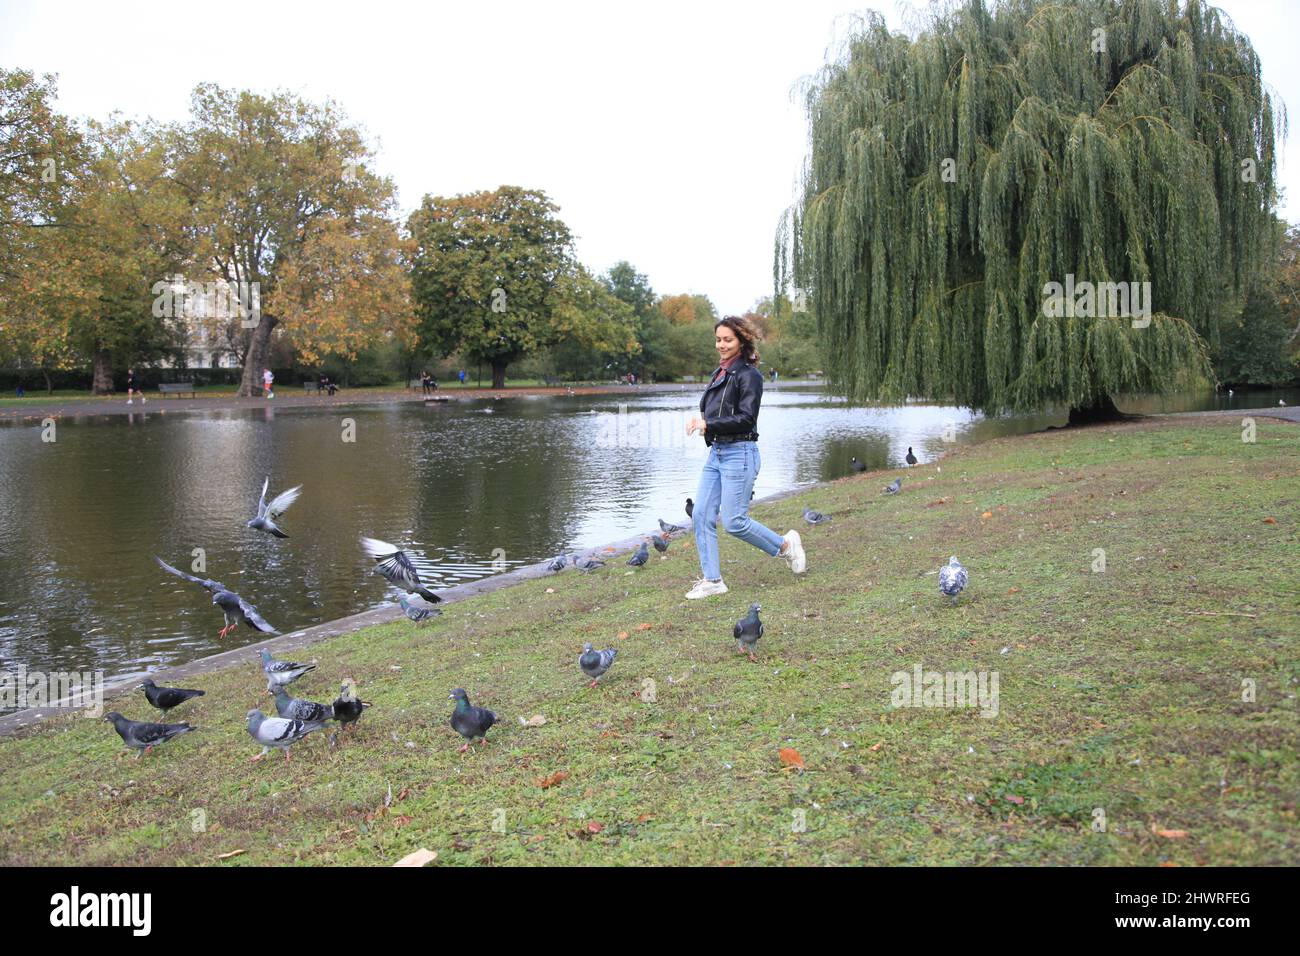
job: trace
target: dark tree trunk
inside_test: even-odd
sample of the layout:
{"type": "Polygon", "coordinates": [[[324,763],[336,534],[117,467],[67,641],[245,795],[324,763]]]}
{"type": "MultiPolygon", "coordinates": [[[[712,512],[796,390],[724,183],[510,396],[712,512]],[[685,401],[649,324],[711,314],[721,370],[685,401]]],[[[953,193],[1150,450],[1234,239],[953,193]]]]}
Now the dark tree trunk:
{"type": "Polygon", "coordinates": [[[501,389],[505,388],[505,373],[509,363],[495,360],[492,363],[492,388],[497,389],[501,389]]]}
{"type": "Polygon", "coordinates": [[[262,387],[262,374],[269,350],[268,346],[271,332],[278,323],[278,319],[262,314],[257,326],[252,330],[244,363],[241,382],[237,395],[241,397],[255,397],[260,394],[262,387]]]}
{"type": "Polygon", "coordinates": [[[1070,408],[1067,427],[1072,427],[1128,420],[1131,416],[1122,413],[1115,405],[1110,396],[1104,394],[1091,405],[1084,407],[1070,408]]]}
{"type": "Polygon", "coordinates": [[[47,394],[52,395],[53,388],[52,387],[52,380],[48,368],[42,368],[41,370],[46,384],[47,394]]]}
{"type": "Polygon", "coordinates": [[[96,348],[93,357],[93,378],[92,393],[98,395],[113,394],[113,382],[111,358],[107,350],[102,348],[96,348]]]}

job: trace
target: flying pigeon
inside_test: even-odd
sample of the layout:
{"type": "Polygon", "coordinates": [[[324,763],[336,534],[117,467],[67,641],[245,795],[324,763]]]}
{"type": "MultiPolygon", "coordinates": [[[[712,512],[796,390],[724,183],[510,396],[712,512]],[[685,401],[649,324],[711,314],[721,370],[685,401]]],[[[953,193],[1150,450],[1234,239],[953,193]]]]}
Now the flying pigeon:
{"type": "Polygon", "coordinates": [[[370,707],[371,703],[360,700],[356,693],[355,684],[350,680],[345,680],[341,686],[340,695],[332,705],[335,718],[339,723],[341,729],[350,726],[359,720],[365,708],[370,707]]]}
{"type": "Polygon", "coordinates": [[[299,497],[302,486],[297,486],[280,493],[268,504],[265,499],[269,484],[269,475],[264,482],[256,517],[247,523],[246,527],[266,532],[278,538],[288,538],[287,534],[274,523],[299,497]]]}
{"type": "Polygon", "coordinates": [[[658,523],[661,530],[665,537],[669,537],[673,534],[682,532],[686,530],[683,526],[665,523],[662,519],[658,519],[658,523]]]}
{"type": "Polygon", "coordinates": [[[577,558],[574,562],[579,569],[585,572],[590,572],[605,565],[604,561],[588,556],[577,558]]]}
{"type": "Polygon", "coordinates": [[[202,579],[181,571],[166,562],[156,555],[155,560],[163,569],[180,578],[198,584],[214,594],[221,591],[230,591],[225,585],[212,579],[202,579]]]}
{"type": "Polygon", "coordinates": [[[914,454],[911,446],[909,446],[907,454],[904,459],[909,466],[915,466],[918,462],[918,460],[914,454]]]}
{"type": "Polygon", "coordinates": [[[884,488],[884,493],[890,495],[899,493],[901,486],[901,477],[895,479],[892,483],[884,488]]]}
{"type": "Polygon", "coordinates": [[[247,731],[263,748],[261,753],[250,759],[254,761],[264,758],[272,746],[284,750],[287,763],[290,758],[288,748],[310,733],[323,727],[323,723],[276,717],[268,717],[259,709],[249,710],[247,717],[247,731]]]}
{"type": "Polygon", "coordinates": [[[693,518],[694,503],[692,499],[688,497],[686,501],[685,511],[688,516],[693,518]]]}
{"type": "Polygon", "coordinates": [[[579,667],[586,676],[592,678],[590,687],[595,688],[599,679],[607,672],[614,662],[617,653],[617,649],[594,650],[592,643],[584,643],[583,652],[578,659],[579,667]]]}
{"type": "Polygon", "coordinates": [[[861,472],[865,471],[867,467],[864,463],[860,461],[854,456],[851,460],[851,466],[854,471],[861,472]]]}
{"type": "Polygon", "coordinates": [[[662,554],[665,554],[668,550],[669,545],[667,540],[664,536],[658,535],[652,535],[652,542],[656,550],[662,554]]]}
{"type": "Polygon", "coordinates": [[[803,510],[803,517],[806,522],[812,525],[828,522],[832,520],[832,516],[823,513],[809,508],[805,506],[803,510]]]}
{"type": "Polygon", "coordinates": [[[648,543],[644,540],[637,551],[626,563],[630,566],[640,566],[645,564],[648,559],[648,543]]]}
{"type": "Polygon", "coordinates": [[[173,724],[153,723],[132,721],[115,711],[104,714],[104,719],[112,722],[117,732],[127,747],[137,751],[137,759],[144,753],[174,737],[184,734],[196,729],[187,723],[173,724]]]}
{"type": "Polygon", "coordinates": [[[278,685],[270,692],[275,698],[276,711],[281,718],[311,722],[324,723],[335,718],[333,706],[302,699],[293,698],[289,696],[282,685],[278,685]]]}
{"type": "Polygon", "coordinates": [[[259,613],[256,608],[233,592],[221,589],[213,594],[212,603],[222,608],[226,625],[219,633],[219,637],[224,637],[237,628],[240,622],[261,633],[279,634],[259,613]]]}
{"type": "Polygon", "coordinates": [[[748,614],[735,625],[733,633],[739,648],[742,652],[748,651],[751,661],[756,661],[755,650],[758,640],[763,636],[764,626],[758,614],[762,606],[756,602],[750,605],[748,614]]]}
{"type": "Polygon", "coordinates": [[[273,658],[268,650],[264,648],[261,651],[262,668],[267,677],[268,683],[268,690],[291,683],[309,671],[316,668],[316,664],[303,664],[295,662],[278,660],[273,658]]]}
{"type": "Polygon", "coordinates": [[[204,691],[157,686],[152,679],[146,679],[141,686],[150,704],[165,713],[171,709],[192,698],[205,695],[204,691]]]}
{"type": "Polygon", "coordinates": [[[955,556],[951,556],[947,565],[942,566],[939,571],[939,585],[941,592],[951,598],[952,604],[956,605],[959,594],[965,589],[968,579],[968,572],[955,556]]]}
{"type": "Polygon", "coordinates": [[[547,569],[553,572],[558,572],[563,570],[567,566],[568,559],[565,554],[560,554],[551,560],[547,565],[547,569]]]}
{"type": "Polygon", "coordinates": [[[486,733],[499,719],[495,712],[471,704],[464,689],[456,688],[447,698],[456,700],[456,707],[450,719],[450,726],[466,739],[466,743],[461,747],[459,752],[466,752],[475,737],[482,738],[486,744],[486,733]]]}
{"type": "Polygon", "coordinates": [[[441,598],[423,586],[416,569],[405,553],[395,546],[376,539],[364,537],[361,539],[364,550],[378,562],[374,571],[384,577],[392,584],[409,593],[416,593],[431,603],[441,603],[441,598]]]}
{"type": "Polygon", "coordinates": [[[441,615],[442,611],[436,607],[418,605],[408,600],[407,596],[403,595],[399,597],[399,603],[408,619],[417,623],[421,622],[432,616],[441,615]]]}

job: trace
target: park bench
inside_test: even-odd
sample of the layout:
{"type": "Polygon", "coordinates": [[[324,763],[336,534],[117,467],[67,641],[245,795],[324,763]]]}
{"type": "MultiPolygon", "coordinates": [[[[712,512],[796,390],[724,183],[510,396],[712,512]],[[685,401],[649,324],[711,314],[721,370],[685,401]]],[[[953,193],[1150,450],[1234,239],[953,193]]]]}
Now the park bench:
{"type": "Polygon", "coordinates": [[[160,383],[158,389],[161,395],[179,395],[183,393],[189,393],[198,396],[193,382],[177,382],[175,383],[160,383]]]}

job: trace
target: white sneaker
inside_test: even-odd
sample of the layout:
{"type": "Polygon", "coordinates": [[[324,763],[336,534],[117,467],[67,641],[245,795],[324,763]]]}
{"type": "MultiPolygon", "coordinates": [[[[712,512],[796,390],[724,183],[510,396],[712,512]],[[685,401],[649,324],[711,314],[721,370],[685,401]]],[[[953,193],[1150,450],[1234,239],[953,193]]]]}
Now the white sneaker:
{"type": "Polygon", "coordinates": [[[728,589],[724,582],[720,580],[715,582],[704,579],[700,579],[695,585],[691,591],[686,594],[687,599],[697,599],[719,594],[727,593],[728,589]]]}
{"type": "Polygon", "coordinates": [[[799,533],[792,529],[784,536],[788,546],[782,556],[793,573],[800,574],[806,572],[806,555],[802,545],[799,533]]]}
{"type": "Polygon", "coordinates": [[[126,404],[130,405],[134,404],[133,399],[128,399],[128,401],[126,404]]]}

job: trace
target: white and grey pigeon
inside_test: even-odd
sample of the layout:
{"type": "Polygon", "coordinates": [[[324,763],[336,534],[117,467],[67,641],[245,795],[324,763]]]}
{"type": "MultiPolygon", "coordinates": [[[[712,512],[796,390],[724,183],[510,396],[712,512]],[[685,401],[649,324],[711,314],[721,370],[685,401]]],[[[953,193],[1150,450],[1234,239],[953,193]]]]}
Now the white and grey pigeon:
{"type": "Polygon", "coordinates": [[[831,521],[833,517],[823,513],[812,509],[805,506],[803,510],[803,517],[805,521],[811,525],[815,525],[831,521]]]}
{"type": "Polygon", "coordinates": [[[939,586],[942,593],[950,598],[953,605],[957,603],[958,595],[967,587],[968,577],[968,572],[955,556],[951,556],[948,563],[939,569],[939,586]]]}
{"type": "Polygon", "coordinates": [[[196,729],[187,723],[173,724],[142,722],[131,721],[116,711],[104,714],[104,719],[110,721],[127,747],[136,751],[136,759],[156,746],[196,729]]]}
{"type": "Polygon", "coordinates": [[[424,586],[414,565],[404,551],[386,542],[364,536],[361,540],[363,548],[377,563],[374,571],[384,577],[392,584],[409,593],[418,594],[431,603],[440,603],[442,599],[424,586]]]}
{"type": "Polygon", "coordinates": [[[268,505],[266,498],[269,482],[269,475],[264,483],[255,518],[246,523],[248,528],[263,531],[279,538],[289,537],[275,522],[299,497],[302,486],[297,486],[280,493],[268,505]]]}
{"type": "Polygon", "coordinates": [[[594,650],[592,644],[588,642],[583,644],[583,652],[578,659],[579,667],[586,676],[592,678],[590,687],[595,688],[599,678],[605,674],[613,664],[617,654],[617,649],[594,650]]]}
{"type": "Polygon", "coordinates": [[[735,625],[733,633],[741,652],[748,652],[751,661],[756,661],[755,650],[759,639],[763,636],[764,626],[759,617],[761,606],[757,601],[750,605],[748,614],[735,625]]]}
{"type": "Polygon", "coordinates": [[[661,531],[666,538],[676,533],[682,532],[686,530],[683,526],[665,523],[662,519],[658,519],[658,523],[661,531]]]}
{"type": "Polygon", "coordinates": [[[441,615],[442,611],[436,607],[417,604],[409,600],[406,596],[402,594],[399,598],[399,604],[402,608],[407,618],[414,622],[419,623],[433,616],[441,615]]]}
{"type": "Polygon", "coordinates": [[[901,486],[901,477],[895,479],[892,483],[884,488],[884,493],[890,495],[899,493],[901,486]]]}
{"type": "Polygon", "coordinates": [[[261,760],[274,747],[285,751],[286,763],[290,760],[288,748],[312,732],[324,727],[325,723],[277,717],[267,717],[259,709],[249,710],[247,717],[247,731],[263,748],[261,753],[251,759],[252,761],[261,760]]]}
{"type": "Polygon", "coordinates": [[[585,572],[589,572],[605,566],[605,562],[590,556],[584,556],[575,559],[574,563],[576,567],[585,572]]]}
{"type": "Polygon", "coordinates": [[[274,695],[277,714],[283,718],[322,723],[335,719],[335,715],[333,705],[325,705],[312,701],[290,697],[282,685],[278,685],[270,692],[274,695]]]}
{"type": "Polygon", "coordinates": [[[644,540],[639,549],[626,561],[627,565],[636,567],[644,565],[648,559],[648,543],[644,540]]]}
{"type": "Polygon", "coordinates": [[[554,572],[562,571],[567,565],[568,561],[567,555],[562,553],[553,558],[547,565],[547,570],[554,572]]]}
{"type": "Polygon", "coordinates": [[[316,664],[303,664],[290,661],[278,660],[272,657],[269,651],[264,648],[260,652],[263,670],[266,675],[268,690],[272,690],[277,686],[283,686],[293,682],[309,671],[316,668],[316,664]]]}
{"type": "Polygon", "coordinates": [[[155,561],[170,574],[199,585],[213,594],[212,603],[222,608],[225,618],[225,625],[217,636],[224,637],[241,623],[245,623],[250,627],[263,633],[278,634],[276,630],[260,616],[255,607],[245,601],[223,584],[213,579],[203,579],[179,570],[155,555],[155,561]]]}

